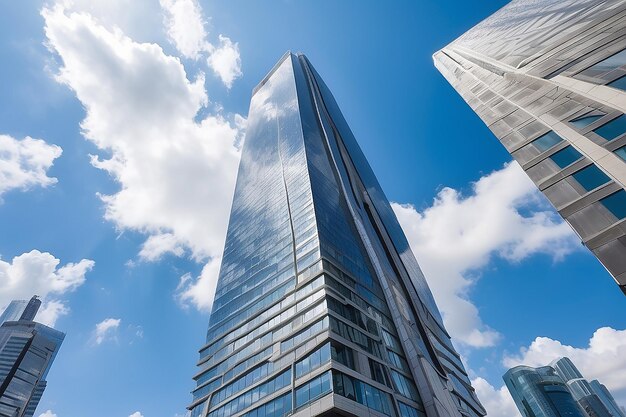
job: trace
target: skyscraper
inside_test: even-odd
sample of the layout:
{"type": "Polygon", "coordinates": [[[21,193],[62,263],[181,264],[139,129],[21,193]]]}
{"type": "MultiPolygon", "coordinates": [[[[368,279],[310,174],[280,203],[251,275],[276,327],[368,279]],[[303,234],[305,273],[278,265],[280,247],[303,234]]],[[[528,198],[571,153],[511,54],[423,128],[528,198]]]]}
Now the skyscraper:
{"type": "Polygon", "coordinates": [[[626,295],[626,134],[626,34],[626,7],[623,0],[515,0],[433,55],[437,68],[497,137],[507,150],[606,268],[626,295]]]}
{"type": "Polygon", "coordinates": [[[0,417],[32,417],[46,387],[46,377],[56,355],[64,338],[63,333],[49,327],[33,321],[41,302],[34,296],[29,302],[23,301],[12,302],[2,316],[7,318],[0,327],[0,417]]]}
{"type": "Polygon", "coordinates": [[[574,417],[626,417],[619,408],[614,399],[607,389],[595,379],[591,384],[587,381],[569,358],[563,357],[554,361],[548,366],[537,368],[525,366],[518,366],[511,369],[502,377],[518,408],[524,417],[559,417],[563,416],[574,417]]]}
{"type": "Polygon", "coordinates": [[[205,344],[201,349],[191,411],[192,417],[224,417],[229,416],[264,417],[328,415],[358,415],[414,417],[484,416],[458,354],[452,345],[430,291],[392,209],[329,90],[304,55],[287,53],[253,91],[246,133],[219,278],[205,344]]]}

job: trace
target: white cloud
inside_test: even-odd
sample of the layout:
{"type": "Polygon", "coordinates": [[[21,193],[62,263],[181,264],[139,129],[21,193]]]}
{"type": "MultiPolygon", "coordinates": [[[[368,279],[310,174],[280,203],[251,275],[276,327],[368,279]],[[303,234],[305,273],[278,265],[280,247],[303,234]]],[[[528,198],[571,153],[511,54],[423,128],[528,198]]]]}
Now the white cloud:
{"type": "Polygon", "coordinates": [[[63,301],[58,300],[59,296],[75,290],[85,282],[85,274],[92,269],[95,264],[92,260],[84,259],[77,263],[69,263],[60,267],[60,260],[49,253],[33,250],[15,257],[9,263],[0,259],[0,309],[4,309],[13,299],[30,299],[33,295],[37,295],[44,301],[36,319],[46,324],[53,325],[60,316],[66,314],[70,311],[63,301]]]}
{"type": "Polygon", "coordinates": [[[235,79],[242,76],[240,55],[239,51],[238,44],[233,42],[227,37],[219,34],[219,39],[220,43],[218,47],[212,48],[212,51],[207,60],[208,65],[218,76],[225,85],[230,88],[235,79]]]}
{"type": "Polygon", "coordinates": [[[62,150],[59,146],[51,145],[40,139],[36,139],[28,137],[19,140],[7,135],[0,135],[0,196],[7,191],[15,189],[20,189],[24,190],[37,186],[45,187],[56,183],[58,179],[47,176],[47,172],[53,164],[54,160],[61,155],[62,150]]]}
{"type": "Polygon", "coordinates": [[[136,412],[135,412],[128,417],[143,417],[143,415],[138,411],[136,412]]]}
{"type": "Polygon", "coordinates": [[[493,346],[501,336],[483,322],[477,308],[471,301],[469,294],[471,288],[480,274],[480,270],[488,265],[492,256],[499,256],[512,262],[518,262],[535,253],[544,253],[558,260],[580,247],[579,241],[569,226],[562,221],[547,204],[536,188],[517,163],[513,162],[472,184],[472,194],[465,196],[452,188],[444,188],[438,194],[432,206],[420,212],[410,205],[391,204],[394,209],[428,281],[440,308],[447,328],[456,340],[473,347],[493,346]]]}
{"type": "Polygon", "coordinates": [[[200,276],[194,279],[191,274],[186,274],[182,276],[176,291],[176,299],[184,306],[193,306],[197,309],[203,311],[210,312],[212,307],[221,262],[221,258],[216,258],[212,259],[204,266],[200,276]]]}
{"type": "Polygon", "coordinates": [[[47,411],[39,415],[41,416],[38,417],[57,417],[57,415],[50,410],[47,410],[47,411]]]}
{"type": "Polygon", "coordinates": [[[597,379],[609,389],[621,405],[626,405],[626,330],[618,330],[608,327],[602,327],[595,331],[586,347],[576,347],[564,344],[559,341],[546,337],[538,337],[527,347],[521,349],[518,355],[505,356],[503,363],[508,368],[522,364],[535,367],[548,365],[552,360],[565,356],[569,357],[578,368],[586,379],[590,380],[597,379]]]}
{"type": "Polygon", "coordinates": [[[121,319],[108,318],[97,324],[93,333],[93,340],[98,346],[107,340],[112,340],[117,341],[117,331],[121,323],[121,319]]]}
{"type": "Polygon", "coordinates": [[[98,24],[90,15],[82,13],[67,13],[61,6],[42,10],[49,47],[63,59],[57,79],[72,89],[85,108],[87,114],[81,125],[84,136],[111,158],[92,157],[93,165],[106,171],[120,183],[119,193],[101,196],[106,208],[105,217],[122,230],[138,231],[149,235],[140,255],[145,259],[157,259],[164,253],[182,254],[184,246],[198,260],[219,256],[222,250],[239,158],[239,150],[235,145],[240,139],[240,116],[231,121],[220,114],[212,114],[196,119],[198,113],[208,102],[202,76],[190,82],[179,59],[166,55],[158,44],[136,43],[118,30],[111,31],[98,24]]]}
{"type": "Polygon", "coordinates": [[[44,301],[40,309],[37,314],[36,320],[41,323],[53,327],[55,326],[57,320],[62,316],[69,314],[70,310],[63,302],[56,300],[52,300],[48,301],[44,301]]]}
{"type": "Polygon", "coordinates": [[[200,6],[196,0],[160,0],[161,6],[165,14],[165,25],[168,37],[173,44],[184,57],[188,58],[197,59],[200,53],[204,51],[208,48],[206,38],[205,23],[200,6]]]}
{"type": "Polygon", "coordinates": [[[497,389],[484,379],[480,377],[472,380],[472,385],[475,389],[478,397],[485,408],[489,417],[517,417],[521,416],[508,390],[504,385],[497,389]]]}

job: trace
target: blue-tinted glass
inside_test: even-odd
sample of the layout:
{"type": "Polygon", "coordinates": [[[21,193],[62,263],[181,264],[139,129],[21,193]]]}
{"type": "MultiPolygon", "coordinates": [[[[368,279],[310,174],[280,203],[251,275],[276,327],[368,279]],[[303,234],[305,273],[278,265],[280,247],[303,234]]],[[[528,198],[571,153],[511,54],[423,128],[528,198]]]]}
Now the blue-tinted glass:
{"type": "Polygon", "coordinates": [[[571,175],[585,190],[590,191],[610,181],[610,178],[595,165],[591,165],[571,175]]]}
{"type": "Polygon", "coordinates": [[[542,152],[547,150],[551,148],[558,143],[563,140],[554,132],[550,131],[532,142],[532,144],[542,152]]]}
{"type": "Polygon", "coordinates": [[[626,161],[626,146],[624,146],[614,151],[614,153],[618,155],[621,158],[626,161]]]}
{"type": "Polygon", "coordinates": [[[619,219],[626,218],[626,191],[621,190],[604,198],[600,200],[600,203],[604,205],[609,211],[619,219]]]}
{"type": "Polygon", "coordinates": [[[550,157],[560,168],[564,168],[568,166],[582,157],[580,153],[572,147],[568,146],[552,155],[550,157]]]}
{"type": "Polygon", "coordinates": [[[620,136],[626,132],[626,115],[622,115],[617,118],[613,120],[594,130],[595,133],[607,140],[612,140],[620,136]]]}
{"type": "Polygon", "coordinates": [[[618,89],[626,91],[626,76],[623,76],[607,84],[609,86],[618,89]]]}
{"type": "Polygon", "coordinates": [[[581,72],[582,75],[595,76],[603,74],[625,65],[626,65],[626,50],[623,50],[597,63],[592,66],[581,72]]]}
{"type": "Polygon", "coordinates": [[[582,129],[588,126],[604,116],[605,115],[589,115],[587,116],[583,116],[570,121],[570,123],[579,129],[582,129]]]}

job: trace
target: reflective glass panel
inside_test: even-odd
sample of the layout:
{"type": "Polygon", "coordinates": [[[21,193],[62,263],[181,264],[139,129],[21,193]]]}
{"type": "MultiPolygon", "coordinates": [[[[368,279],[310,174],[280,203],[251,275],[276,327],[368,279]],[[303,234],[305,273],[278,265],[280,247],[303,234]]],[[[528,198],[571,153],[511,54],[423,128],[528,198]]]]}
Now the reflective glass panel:
{"type": "Polygon", "coordinates": [[[581,154],[571,146],[569,146],[550,156],[550,157],[560,168],[564,168],[570,165],[574,162],[583,157],[581,154]]]}
{"type": "Polygon", "coordinates": [[[626,76],[623,76],[607,84],[609,86],[618,89],[626,91],[626,76]]]}
{"type": "Polygon", "coordinates": [[[626,50],[623,50],[599,62],[588,68],[580,73],[581,75],[594,76],[600,75],[609,72],[622,66],[626,64],[626,50]]]}
{"type": "Polygon", "coordinates": [[[577,172],[572,175],[573,177],[585,190],[590,191],[610,181],[610,178],[595,165],[591,165],[577,172]]]}
{"type": "Polygon", "coordinates": [[[626,115],[622,115],[615,119],[614,119],[598,128],[593,130],[594,132],[605,139],[609,141],[614,139],[620,136],[626,132],[626,115]]]}
{"type": "Polygon", "coordinates": [[[613,152],[616,154],[621,158],[626,161],[626,146],[619,148],[613,152]]]}
{"type": "Polygon", "coordinates": [[[533,145],[542,152],[547,150],[551,148],[558,143],[562,141],[562,138],[558,136],[554,131],[550,131],[532,142],[533,145]]]}
{"type": "Polygon", "coordinates": [[[600,203],[604,205],[609,211],[619,219],[622,219],[626,217],[626,191],[621,190],[600,200],[600,203]]]}
{"type": "Polygon", "coordinates": [[[582,129],[590,125],[596,121],[604,116],[605,115],[587,115],[580,117],[570,121],[570,123],[579,129],[582,129]]]}

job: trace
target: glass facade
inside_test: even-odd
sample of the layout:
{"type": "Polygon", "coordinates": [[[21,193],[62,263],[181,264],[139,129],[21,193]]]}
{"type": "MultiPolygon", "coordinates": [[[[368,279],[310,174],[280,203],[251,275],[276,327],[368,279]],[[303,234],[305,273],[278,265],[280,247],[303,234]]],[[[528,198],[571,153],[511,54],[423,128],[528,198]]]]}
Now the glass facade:
{"type": "Polygon", "coordinates": [[[253,92],[224,252],[205,345],[201,347],[191,412],[192,417],[225,417],[234,415],[279,417],[306,409],[313,414],[340,412],[356,416],[363,407],[391,416],[478,416],[485,415],[448,335],[431,293],[391,207],[326,85],[304,56],[287,53],[253,92]]]}
{"type": "MultiPolygon", "coordinates": [[[[516,0],[509,3],[433,55],[435,66],[485,124],[580,238],[583,244],[598,258],[622,291],[626,295],[626,230],[623,226],[623,203],[620,191],[626,190],[626,98],[626,55],[622,16],[623,0],[556,0],[550,1],[516,0]]],[[[486,144],[476,140],[476,154],[486,144]]]]}
{"type": "Polygon", "coordinates": [[[46,387],[46,377],[60,347],[65,335],[58,331],[33,321],[41,302],[36,296],[29,301],[18,300],[10,304],[1,317],[6,319],[0,327],[0,417],[32,417],[43,394],[46,387]]]}

